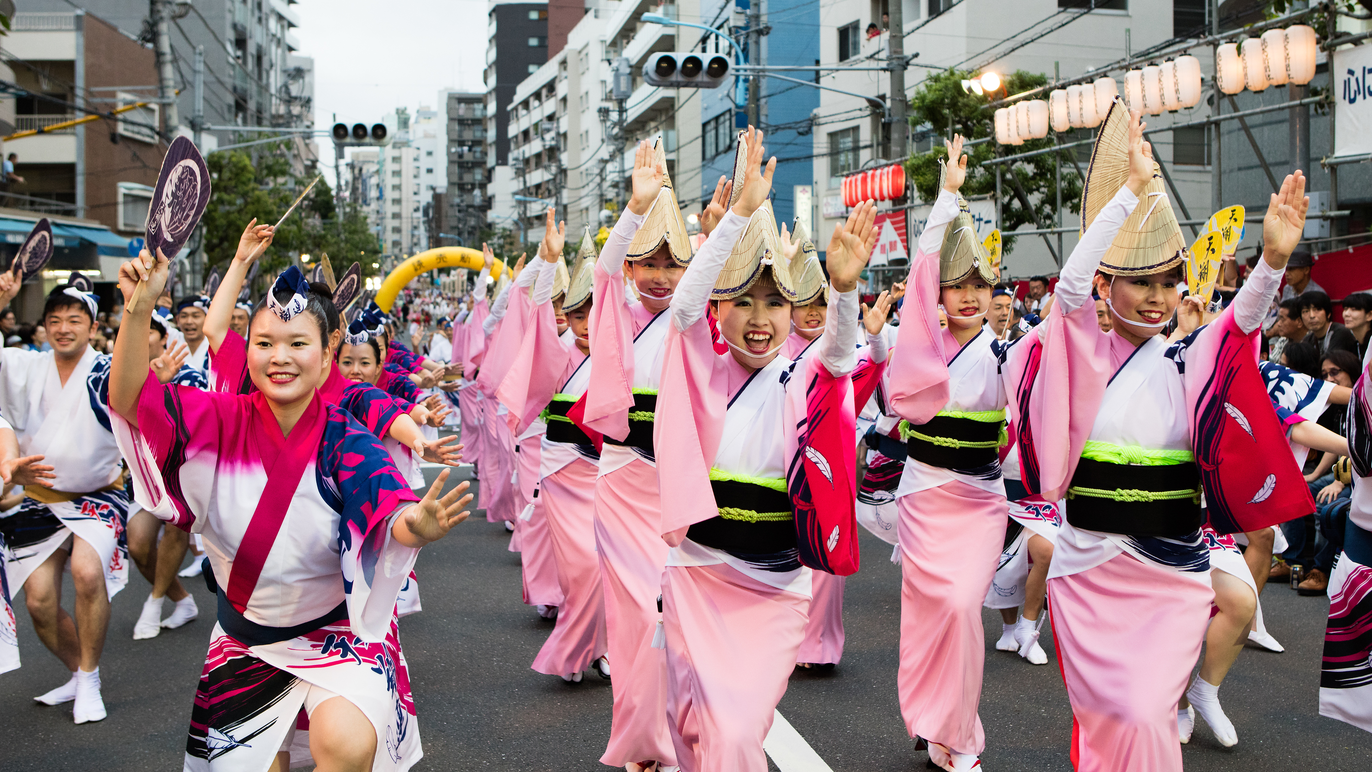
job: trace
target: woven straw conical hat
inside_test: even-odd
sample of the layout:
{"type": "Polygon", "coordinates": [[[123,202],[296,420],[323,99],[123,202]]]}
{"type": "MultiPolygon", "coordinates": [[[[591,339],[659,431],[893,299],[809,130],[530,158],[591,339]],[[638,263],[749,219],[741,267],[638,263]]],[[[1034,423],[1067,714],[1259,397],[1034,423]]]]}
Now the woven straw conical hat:
{"type": "Polygon", "coordinates": [[[688,265],[693,255],[686,226],[667,168],[665,148],[660,136],[654,143],[655,160],[663,167],[663,182],[656,198],[650,208],[642,225],[631,242],[627,254],[627,260],[636,261],[650,256],[665,243],[672,258],[678,265],[688,265]]]}
{"type": "Polygon", "coordinates": [[[797,219],[792,234],[792,242],[797,248],[796,256],[788,269],[795,284],[796,296],[795,305],[808,305],[823,297],[828,301],[828,283],[813,243],[803,225],[797,219]]]}
{"type": "Polygon", "coordinates": [[[572,311],[584,305],[592,297],[594,263],[597,258],[597,253],[593,236],[587,227],[571,271],[568,286],[562,307],[564,311],[572,311]]]}
{"type": "Polygon", "coordinates": [[[570,275],[565,260],[559,257],[555,264],[555,273],[552,291],[552,298],[564,297],[570,284],[570,275]]]}
{"type": "Polygon", "coordinates": [[[728,300],[740,296],[759,280],[766,269],[770,269],[773,278],[783,295],[793,303],[797,296],[789,265],[781,248],[781,243],[770,201],[766,201],[754,212],[720,273],[711,297],[715,300],[728,300]]]}
{"type": "Polygon", "coordinates": [[[967,280],[975,270],[987,284],[994,285],[998,280],[998,265],[977,233],[974,220],[965,202],[959,197],[959,213],[947,227],[940,251],[940,285],[947,286],[967,280]]]}
{"type": "MultiPolygon", "coordinates": [[[[1155,162],[1153,178],[1145,188],[1137,206],[1125,221],[1101,261],[1099,269],[1102,273],[1123,276],[1147,275],[1170,269],[1183,263],[1186,258],[1186,243],[1164,187],[1159,167],[1155,162]]],[[[1097,137],[1083,192],[1081,231],[1083,235],[1099,213],[1125,184],[1129,176],[1129,116],[1123,102],[1116,97],[1097,137]]]]}

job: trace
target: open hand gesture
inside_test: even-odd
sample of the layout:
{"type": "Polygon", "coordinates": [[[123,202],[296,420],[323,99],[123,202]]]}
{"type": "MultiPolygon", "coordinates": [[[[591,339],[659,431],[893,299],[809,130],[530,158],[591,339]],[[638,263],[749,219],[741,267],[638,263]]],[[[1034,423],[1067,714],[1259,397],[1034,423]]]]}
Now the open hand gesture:
{"type": "Polygon", "coordinates": [[[397,519],[392,533],[396,540],[408,547],[419,548],[445,537],[452,527],[466,519],[471,513],[462,509],[471,503],[473,496],[466,493],[471,484],[465,480],[446,495],[439,496],[451,471],[444,469],[421,501],[405,509],[397,519]]]}
{"type": "Polygon", "coordinates": [[[1126,185],[1136,196],[1142,195],[1144,189],[1152,180],[1154,173],[1154,164],[1151,144],[1144,139],[1144,134],[1147,124],[1141,120],[1141,113],[1131,111],[1129,134],[1129,154],[1130,170],[1126,185]]]}
{"type": "Polygon", "coordinates": [[[511,270],[510,275],[511,282],[517,280],[525,266],[527,253],[521,253],[521,254],[517,261],[511,270]]]}
{"type": "Polygon", "coordinates": [[[787,226],[783,222],[780,232],[781,250],[788,263],[793,263],[797,255],[800,251],[800,244],[793,242],[793,238],[787,226]]]}
{"type": "Polygon", "coordinates": [[[1306,179],[1302,171],[1298,170],[1286,177],[1278,193],[1272,194],[1263,225],[1264,256],[1270,267],[1282,269],[1302,237],[1310,200],[1305,195],[1306,179]]]}
{"type": "Polygon", "coordinates": [[[777,161],[774,157],[768,160],[764,171],[762,167],[765,150],[763,143],[764,133],[750,125],[744,136],[746,155],[746,169],[743,189],[733,207],[735,214],[748,219],[766,201],[771,188],[777,161]]]}
{"type": "Polygon", "coordinates": [[[945,140],[945,147],[947,152],[946,173],[943,189],[956,195],[966,179],[968,158],[963,152],[965,138],[959,134],[955,134],[952,141],[945,140]]]}
{"type": "Polygon", "coordinates": [[[34,485],[46,488],[54,488],[51,480],[55,479],[54,467],[40,463],[46,458],[42,454],[0,461],[0,478],[6,486],[11,484],[25,487],[34,485]]]}
{"type": "Polygon", "coordinates": [[[660,191],[666,172],[665,168],[657,161],[654,147],[650,141],[641,141],[637,147],[632,174],[632,194],[627,206],[628,210],[636,215],[642,216],[648,212],[660,191]]]}
{"type": "Polygon", "coordinates": [[[831,282],[835,290],[842,293],[856,289],[858,280],[868,261],[877,239],[877,232],[874,226],[875,214],[875,204],[871,201],[860,202],[843,224],[837,225],[828,246],[827,263],[831,282]]]}
{"type": "Polygon", "coordinates": [[[864,325],[869,336],[876,336],[884,329],[891,309],[896,300],[890,291],[883,291],[877,298],[870,308],[865,304],[861,305],[863,315],[862,317],[864,325]]]}
{"type": "Polygon", "coordinates": [[[0,308],[9,305],[11,301],[15,298],[21,289],[22,283],[18,278],[16,271],[18,267],[17,263],[11,270],[0,273],[0,308]]]}
{"type": "Polygon", "coordinates": [[[461,450],[465,447],[460,444],[452,445],[459,439],[455,436],[447,436],[432,442],[422,439],[417,439],[414,444],[414,452],[427,462],[441,464],[448,466],[455,466],[459,464],[462,458],[461,450]]]}
{"type": "Polygon", "coordinates": [[[555,208],[549,207],[546,214],[545,235],[540,248],[543,259],[549,263],[554,263],[562,258],[565,242],[566,225],[565,221],[558,223],[555,219],[555,208]]]}
{"type": "Polygon", "coordinates": [[[274,227],[269,225],[258,225],[255,217],[248,225],[241,236],[237,251],[234,258],[235,262],[250,265],[263,255],[265,251],[271,244],[274,237],[274,227]]]}
{"type": "Polygon", "coordinates": [[[163,354],[150,362],[150,366],[159,382],[164,385],[171,382],[189,355],[189,349],[184,342],[176,341],[165,350],[163,354]]]}
{"type": "Polygon", "coordinates": [[[725,214],[732,189],[732,181],[725,176],[721,176],[711,200],[700,215],[700,224],[702,232],[707,238],[725,214]]]}
{"type": "Polygon", "coordinates": [[[493,252],[487,243],[483,242],[482,246],[485,270],[489,271],[493,271],[496,261],[496,259],[493,252]]]}

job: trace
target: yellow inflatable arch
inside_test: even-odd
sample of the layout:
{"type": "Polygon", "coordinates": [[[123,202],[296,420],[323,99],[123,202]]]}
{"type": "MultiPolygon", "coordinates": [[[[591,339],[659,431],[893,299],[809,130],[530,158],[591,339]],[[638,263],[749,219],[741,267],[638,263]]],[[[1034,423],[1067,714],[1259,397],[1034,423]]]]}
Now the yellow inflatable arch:
{"type": "MultiPolygon", "coordinates": [[[[441,268],[464,268],[480,272],[484,265],[484,257],[481,251],[463,247],[443,247],[422,252],[406,260],[389,273],[382,283],[375,298],[376,304],[384,311],[390,311],[399,292],[411,281],[422,273],[441,268]]],[[[503,262],[497,260],[490,276],[498,280],[504,269],[503,262]]]]}

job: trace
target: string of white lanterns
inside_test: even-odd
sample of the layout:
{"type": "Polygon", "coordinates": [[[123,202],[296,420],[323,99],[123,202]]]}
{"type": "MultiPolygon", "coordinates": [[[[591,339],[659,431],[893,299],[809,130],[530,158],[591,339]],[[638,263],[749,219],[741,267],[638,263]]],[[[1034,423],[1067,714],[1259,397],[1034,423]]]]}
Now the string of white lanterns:
{"type": "MultiPolygon", "coordinates": [[[[1267,30],[1259,37],[1248,37],[1240,43],[1225,43],[1216,48],[1216,81],[1222,93],[1232,95],[1247,89],[1256,92],[1289,83],[1304,86],[1315,76],[1318,42],[1314,29],[1304,24],[1288,28],[1267,30]]],[[[1112,77],[1102,77],[1092,82],[1051,90],[1047,100],[1027,100],[994,111],[995,139],[999,144],[1020,145],[1027,140],[1045,138],[1049,129],[1060,133],[1079,128],[1094,128],[1102,122],[1110,105],[1121,89],[1112,77]]],[[[1203,95],[1201,64],[1195,56],[1185,55],[1163,62],[1129,70],[1125,73],[1123,95],[1130,108],[1149,115],[1191,108],[1199,104],[1203,95]]]]}

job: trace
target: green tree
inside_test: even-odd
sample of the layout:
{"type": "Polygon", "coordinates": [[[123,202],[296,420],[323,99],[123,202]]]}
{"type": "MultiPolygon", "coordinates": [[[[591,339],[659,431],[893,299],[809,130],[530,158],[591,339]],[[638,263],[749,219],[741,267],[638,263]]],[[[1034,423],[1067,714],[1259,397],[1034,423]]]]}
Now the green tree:
{"type": "MultiPolygon", "coordinates": [[[[1049,148],[1054,146],[1054,139],[1026,140],[1023,145],[1002,147],[994,141],[994,112],[986,107],[991,99],[963,90],[962,82],[975,76],[969,71],[953,69],[928,77],[911,97],[909,113],[912,126],[930,126],[939,140],[958,132],[970,140],[983,139],[988,140],[967,149],[969,160],[967,180],[961,190],[964,197],[995,193],[996,168],[983,165],[994,157],[1049,148]]],[[[1001,228],[1007,234],[1022,225],[1050,227],[1056,220],[1057,181],[1055,175],[1054,154],[1048,153],[1002,166],[1001,228]]],[[[936,198],[940,163],[948,155],[940,140],[929,153],[913,154],[904,164],[921,198],[929,202],[936,198]]],[[[1067,151],[1062,152],[1062,199],[1064,206],[1074,213],[1080,212],[1081,181],[1067,151]]],[[[1047,76],[1021,71],[1004,76],[1005,93],[1012,94],[1047,85],[1047,76]]],[[[1008,252],[1012,249],[1014,237],[1006,237],[1003,248],[1008,252]]]]}
{"type": "MultiPolygon", "coordinates": [[[[203,219],[206,266],[223,268],[233,257],[243,229],[254,217],[261,223],[275,223],[318,172],[312,165],[302,176],[293,172],[289,147],[285,142],[252,149],[211,153],[206,159],[212,177],[213,193],[203,219]]],[[[354,261],[359,262],[364,277],[377,274],[372,258],[379,254],[376,236],[371,232],[364,214],[355,204],[345,205],[340,223],[332,189],[321,178],[309,195],[281,226],[264,260],[257,290],[263,289],[268,278],[290,265],[298,255],[328,254],[338,275],[354,261]]]]}

